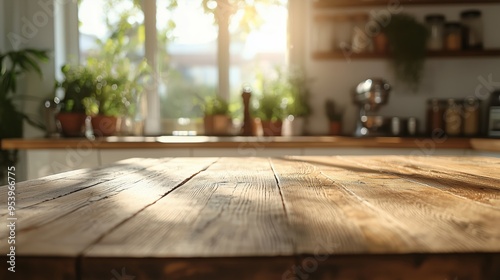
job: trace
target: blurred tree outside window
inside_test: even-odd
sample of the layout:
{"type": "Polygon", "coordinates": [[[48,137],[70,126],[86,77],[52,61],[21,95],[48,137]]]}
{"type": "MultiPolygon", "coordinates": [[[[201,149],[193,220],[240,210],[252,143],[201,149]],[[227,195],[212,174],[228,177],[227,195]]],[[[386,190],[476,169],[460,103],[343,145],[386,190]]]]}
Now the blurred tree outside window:
{"type": "MultiPolygon", "coordinates": [[[[229,36],[227,57],[229,61],[228,74],[229,83],[228,88],[231,107],[235,117],[241,117],[241,89],[244,84],[251,84],[255,82],[257,73],[270,72],[277,66],[286,65],[287,18],[287,0],[144,0],[156,2],[157,7],[156,22],[156,31],[158,43],[157,54],[157,86],[161,104],[161,115],[163,122],[163,133],[169,134],[177,130],[197,130],[203,115],[200,104],[205,96],[221,94],[220,89],[224,88],[219,79],[220,70],[217,49],[221,46],[217,36],[221,33],[228,32],[229,36]],[[225,17],[228,25],[224,28],[221,22],[225,17]]],[[[80,59],[83,64],[90,58],[96,58],[133,68],[138,66],[145,56],[145,29],[152,27],[145,26],[141,0],[79,0],[80,59]]]]}

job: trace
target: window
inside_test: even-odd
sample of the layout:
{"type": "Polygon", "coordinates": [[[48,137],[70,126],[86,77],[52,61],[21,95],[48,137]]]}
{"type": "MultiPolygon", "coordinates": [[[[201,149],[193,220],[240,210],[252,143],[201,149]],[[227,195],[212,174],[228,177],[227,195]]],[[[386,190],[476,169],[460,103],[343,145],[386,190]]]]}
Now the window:
{"type": "Polygon", "coordinates": [[[137,0],[80,0],[79,9],[80,33],[80,57],[83,64],[88,57],[104,57],[118,51],[134,65],[147,55],[145,34],[153,32],[156,36],[157,45],[155,58],[157,79],[156,93],[160,101],[160,113],[162,120],[162,132],[167,134],[177,131],[194,131],[199,130],[202,113],[201,104],[204,97],[209,95],[218,94],[232,102],[231,107],[237,117],[241,107],[240,91],[243,84],[253,84],[256,73],[269,71],[286,63],[287,15],[286,0],[248,0],[244,1],[220,0],[156,0],[156,24],[148,24],[147,17],[152,16],[150,11],[137,0]],[[226,25],[222,15],[229,11],[232,15],[226,25]],[[231,7],[223,5],[235,2],[231,7]]]}

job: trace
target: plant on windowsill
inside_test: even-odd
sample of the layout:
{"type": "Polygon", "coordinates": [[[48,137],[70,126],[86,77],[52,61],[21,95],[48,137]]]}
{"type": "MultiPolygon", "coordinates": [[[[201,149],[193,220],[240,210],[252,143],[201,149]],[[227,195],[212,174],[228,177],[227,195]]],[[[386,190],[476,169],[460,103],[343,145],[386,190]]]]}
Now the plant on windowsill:
{"type": "Polygon", "coordinates": [[[203,106],[204,110],[204,125],[205,135],[212,136],[224,136],[229,134],[230,127],[231,123],[231,118],[229,112],[229,106],[228,102],[219,96],[210,96],[205,98],[203,106]]]}
{"type": "Polygon", "coordinates": [[[428,36],[428,32],[427,28],[416,20],[413,16],[402,13],[393,15],[388,25],[381,30],[387,37],[389,48],[389,56],[391,60],[396,79],[408,85],[409,88],[415,92],[418,90],[422,76],[426,52],[426,44],[428,36]]]}
{"type": "Polygon", "coordinates": [[[341,135],[342,127],[342,121],[343,113],[337,111],[335,102],[331,99],[327,99],[325,102],[325,112],[329,121],[329,134],[332,135],[336,136],[337,135],[341,135]]]}
{"type": "Polygon", "coordinates": [[[254,109],[256,113],[255,115],[260,118],[263,134],[265,136],[282,136],[282,126],[285,115],[286,104],[282,95],[274,92],[270,93],[264,93],[258,100],[258,107],[254,109]]]}
{"type": "Polygon", "coordinates": [[[73,66],[68,64],[63,66],[61,70],[64,76],[64,82],[56,82],[56,87],[62,88],[65,91],[64,98],[60,101],[61,109],[56,118],[60,122],[63,135],[67,137],[76,137],[83,136],[85,117],[85,107],[83,103],[84,99],[89,97],[96,91],[96,86],[97,74],[90,68],[83,66],[73,66]]]}
{"type": "Polygon", "coordinates": [[[293,69],[284,71],[277,68],[276,70],[278,75],[277,79],[272,81],[270,85],[270,90],[275,93],[281,95],[285,98],[286,106],[286,113],[287,117],[291,122],[291,134],[297,136],[303,134],[305,120],[311,113],[311,108],[309,101],[310,92],[309,87],[310,80],[301,69],[293,69]]]}
{"type": "MultiPolygon", "coordinates": [[[[43,125],[19,110],[16,101],[26,96],[20,95],[16,95],[17,90],[18,80],[22,75],[28,72],[34,72],[42,76],[42,72],[38,62],[43,62],[48,60],[48,54],[46,51],[31,49],[24,49],[24,50],[5,52],[7,53],[0,53],[0,140],[8,138],[23,138],[23,120],[36,127],[43,129],[43,125]]],[[[14,166],[17,161],[17,150],[0,150],[0,183],[4,182],[5,174],[7,167],[14,166]]]]}
{"type": "MultiPolygon", "coordinates": [[[[91,121],[95,136],[108,136],[115,135],[120,124],[120,121],[124,121],[127,116],[134,116],[137,110],[137,101],[142,90],[139,80],[150,71],[144,61],[138,68],[137,71],[131,74],[129,65],[125,63],[114,69],[104,62],[92,58],[87,60],[87,65],[74,67],[68,65],[63,67],[63,72],[66,78],[62,85],[66,92],[62,108],[64,113],[70,112],[80,116],[77,120],[75,128],[79,129],[74,136],[81,136],[84,123],[86,116],[91,116],[91,121]]],[[[64,133],[64,124],[61,123],[64,133]]],[[[71,136],[67,133],[64,134],[71,136]]]]}

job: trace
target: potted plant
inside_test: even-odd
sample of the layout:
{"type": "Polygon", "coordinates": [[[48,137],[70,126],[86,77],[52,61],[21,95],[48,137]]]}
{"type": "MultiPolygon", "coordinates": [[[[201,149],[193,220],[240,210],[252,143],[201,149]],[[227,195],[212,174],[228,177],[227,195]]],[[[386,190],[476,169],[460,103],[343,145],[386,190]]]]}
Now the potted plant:
{"type": "Polygon", "coordinates": [[[108,72],[99,71],[96,81],[95,91],[91,93],[90,97],[85,97],[82,101],[85,108],[85,112],[87,116],[91,116],[91,120],[93,131],[96,136],[110,136],[116,134],[118,117],[124,113],[124,102],[128,102],[124,98],[124,94],[127,90],[126,76],[118,77],[110,77],[108,72]]]}
{"type": "Polygon", "coordinates": [[[229,114],[229,106],[228,102],[219,96],[210,96],[205,99],[204,106],[204,126],[205,134],[211,136],[219,136],[228,135],[229,128],[231,124],[231,118],[229,114]]]}
{"type": "MultiPolygon", "coordinates": [[[[38,63],[41,61],[48,61],[48,55],[46,51],[31,49],[24,49],[24,50],[5,52],[7,53],[0,53],[0,140],[7,138],[19,138],[23,137],[23,121],[27,121],[30,124],[39,128],[44,128],[42,124],[20,111],[16,105],[16,101],[24,96],[16,95],[18,80],[24,73],[33,71],[42,76],[42,72],[38,63]]],[[[17,161],[17,150],[0,150],[0,182],[4,182],[5,172],[9,166],[14,166],[17,161]]]]}
{"type": "Polygon", "coordinates": [[[412,16],[407,14],[401,13],[392,16],[391,20],[387,26],[382,31],[387,37],[390,50],[389,55],[391,59],[395,75],[398,80],[405,83],[414,91],[418,90],[422,75],[426,52],[426,44],[428,36],[428,31],[425,25],[421,24],[412,16]]]}
{"type": "Polygon", "coordinates": [[[342,113],[337,111],[336,106],[334,101],[328,98],[325,102],[325,110],[327,117],[329,121],[329,131],[330,135],[340,135],[342,131],[342,118],[343,114],[342,113]]]}
{"type": "MultiPolygon", "coordinates": [[[[119,124],[118,120],[122,117],[134,115],[136,110],[138,97],[139,93],[142,89],[137,80],[148,71],[147,64],[143,63],[139,66],[138,71],[132,75],[131,74],[129,65],[123,63],[115,69],[106,62],[91,58],[89,58],[84,66],[71,66],[67,65],[62,68],[65,75],[65,81],[60,84],[67,91],[63,100],[62,113],[57,117],[61,120],[68,113],[74,116],[73,128],[78,129],[74,136],[82,136],[82,129],[86,116],[90,116],[93,129],[96,136],[110,136],[116,134],[119,124]]],[[[64,124],[60,121],[64,131],[64,124]]],[[[64,134],[72,136],[68,133],[64,134]]]]}
{"type": "Polygon", "coordinates": [[[288,118],[291,122],[291,129],[290,133],[295,136],[304,134],[304,130],[305,118],[311,114],[311,107],[309,101],[310,92],[309,87],[309,80],[302,70],[295,70],[290,72],[286,75],[285,86],[285,97],[287,101],[287,112],[288,118]]]}
{"type": "Polygon", "coordinates": [[[83,135],[83,128],[86,116],[85,111],[85,107],[83,103],[83,99],[90,97],[95,92],[97,76],[93,69],[83,66],[73,66],[68,64],[63,66],[61,70],[64,76],[64,82],[56,82],[56,86],[64,89],[64,98],[60,101],[61,109],[56,118],[60,122],[63,135],[69,137],[77,137],[83,135]]]}
{"type": "Polygon", "coordinates": [[[259,98],[258,102],[258,106],[256,109],[256,115],[260,118],[263,134],[265,136],[281,136],[282,132],[283,119],[285,115],[285,105],[284,100],[282,96],[276,93],[265,93],[259,98]]]}

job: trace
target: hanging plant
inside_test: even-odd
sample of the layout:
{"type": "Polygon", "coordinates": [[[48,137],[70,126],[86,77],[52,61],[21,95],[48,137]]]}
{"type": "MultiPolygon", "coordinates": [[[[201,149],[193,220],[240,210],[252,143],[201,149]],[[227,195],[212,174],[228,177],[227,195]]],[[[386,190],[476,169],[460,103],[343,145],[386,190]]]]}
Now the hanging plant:
{"type": "Polygon", "coordinates": [[[415,92],[417,91],[421,81],[426,53],[426,44],[428,36],[427,28],[416,20],[413,16],[404,13],[393,15],[389,23],[383,31],[387,36],[390,48],[390,56],[396,79],[406,84],[415,92]]]}

